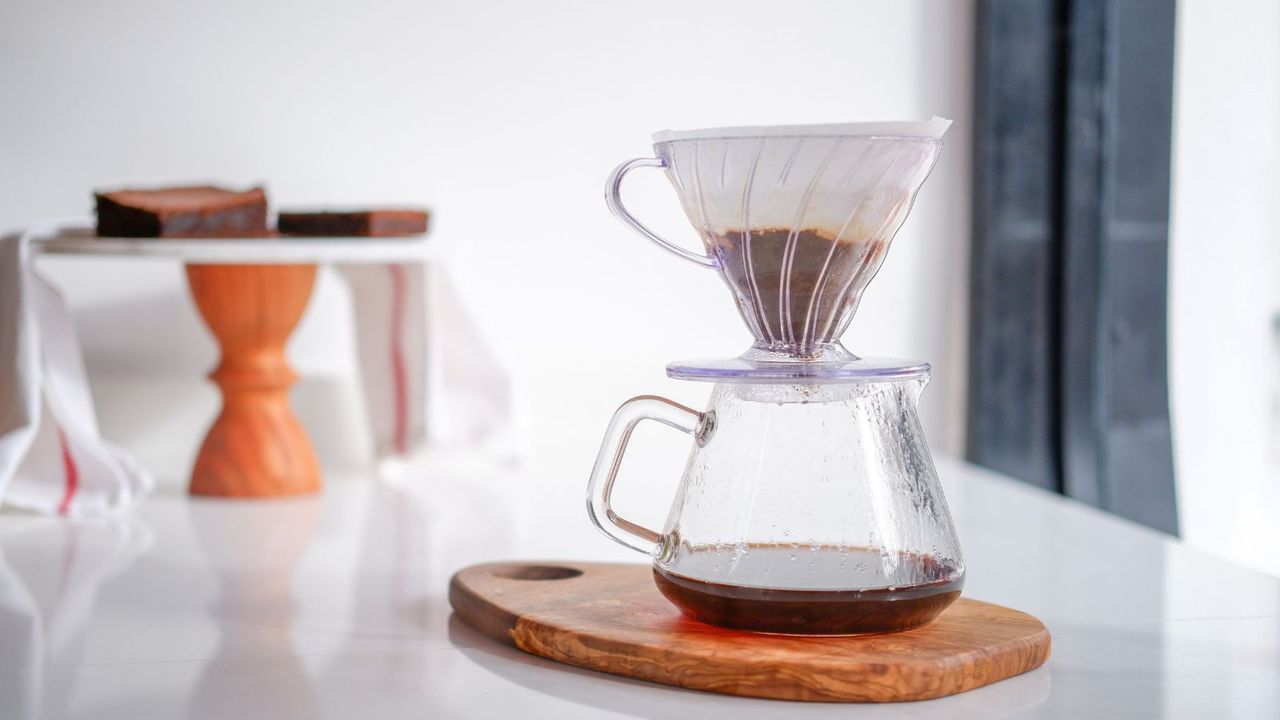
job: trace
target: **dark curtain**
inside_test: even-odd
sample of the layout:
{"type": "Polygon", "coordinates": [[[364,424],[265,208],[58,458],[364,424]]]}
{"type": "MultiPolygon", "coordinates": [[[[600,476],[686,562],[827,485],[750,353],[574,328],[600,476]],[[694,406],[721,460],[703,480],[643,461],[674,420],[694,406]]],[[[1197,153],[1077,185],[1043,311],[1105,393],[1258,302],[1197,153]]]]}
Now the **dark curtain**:
{"type": "Polygon", "coordinates": [[[978,0],[975,94],[974,201],[968,455],[973,461],[1176,535],[1177,523],[1167,383],[1167,263],[1175,3],[1165,0],[978,0]]]}

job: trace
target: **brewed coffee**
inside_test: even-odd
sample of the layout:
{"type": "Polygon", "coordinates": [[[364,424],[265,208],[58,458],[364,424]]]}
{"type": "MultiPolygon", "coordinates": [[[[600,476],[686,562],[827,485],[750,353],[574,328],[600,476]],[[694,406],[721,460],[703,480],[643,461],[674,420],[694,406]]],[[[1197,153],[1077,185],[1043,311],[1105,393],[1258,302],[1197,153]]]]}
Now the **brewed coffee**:
{"type": "Polygon", "coordinates": [[[697,548],[681,557],[680,567],[687,572],[703,570],[705,575],[734,578],[735,583],[711,582],[673,573],[654,566],[655,581],[663,595],[691,618],[711,624],[759,632],[795,634],[834,635],[893,632],[919,627],[933,620],[960,595],[964,575],[953,566],[929,555],[905,552],[889,558],[870,548],[748,546],[744,549],[697,548]]]}

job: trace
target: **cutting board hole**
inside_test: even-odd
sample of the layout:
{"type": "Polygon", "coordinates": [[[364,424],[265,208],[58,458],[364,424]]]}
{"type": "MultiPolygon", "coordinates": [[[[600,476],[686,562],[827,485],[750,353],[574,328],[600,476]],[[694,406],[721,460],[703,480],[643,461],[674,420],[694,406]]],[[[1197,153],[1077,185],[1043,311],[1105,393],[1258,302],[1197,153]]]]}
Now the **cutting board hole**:
{"type": "Polygon", "coordinates": [[[524,566],[514,566],[495,569],[492,574],[503,579],[534,581],[563,580],[580,576],[584,573],[578,569],[561,566],[539,565],[528,565],[524,566]]]}

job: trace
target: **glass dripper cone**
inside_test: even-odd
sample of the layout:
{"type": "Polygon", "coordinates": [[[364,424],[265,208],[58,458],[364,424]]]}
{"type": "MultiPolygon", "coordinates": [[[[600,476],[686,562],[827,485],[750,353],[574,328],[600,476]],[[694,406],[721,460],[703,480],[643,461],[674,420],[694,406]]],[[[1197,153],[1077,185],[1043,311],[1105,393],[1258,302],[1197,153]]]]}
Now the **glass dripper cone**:
{"type": "Polygon", "coordinates": [[[742,358],[760,362],[847,361],[853,357],[837,342],[856,312],[862,293],[881,265],[893,237],[906,218],[919,188],[935,164],[949,120],[935,119],[929,122],[742,128],[684,132],[661,132],[654,136],[655,159],[621,165],[612,180],[611,208],[628,224],[677,253],[717,269],[731,291],[739,312],[756,341],[742,358]],[[616,196],[622,173],[644,163],[662,167],[678,193],[686,216],[701,236],[708,256],[699,256],[666,243],[625,212],[616,196]]]}

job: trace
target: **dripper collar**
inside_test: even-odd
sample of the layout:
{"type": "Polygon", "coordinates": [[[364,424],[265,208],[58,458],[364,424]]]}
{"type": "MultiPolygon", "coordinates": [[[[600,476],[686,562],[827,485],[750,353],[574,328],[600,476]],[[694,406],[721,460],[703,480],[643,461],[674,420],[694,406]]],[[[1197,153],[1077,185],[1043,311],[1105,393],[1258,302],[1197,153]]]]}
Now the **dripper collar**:
{"type": "Polygon", "coordinates": [[[717,359],[696,359],[672,362],[667,365],[666,374],[672,379],[722,383],[779,383],[783,384],[892,382],[913,379],[928,379],[931,367],[929,363],[892,358],[855,358],[839,361],[797,361],[785,362],[753,360],[742,357],[717,359]]]}

